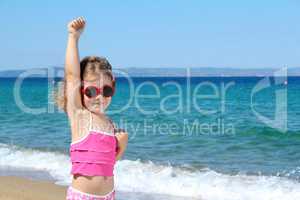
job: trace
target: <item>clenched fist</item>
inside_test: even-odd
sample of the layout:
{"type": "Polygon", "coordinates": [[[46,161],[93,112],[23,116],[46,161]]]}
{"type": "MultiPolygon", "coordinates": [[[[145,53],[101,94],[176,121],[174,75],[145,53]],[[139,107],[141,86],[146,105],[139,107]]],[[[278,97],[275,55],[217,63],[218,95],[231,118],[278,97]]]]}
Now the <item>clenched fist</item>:
{"type": "Polygon", "coordinates": [[[85,27],[86,22],[85,21],[83,17],[79,17],[71,21],[68,25],[68,30],[69,34],[72,34],[70,35],[77,37],[75,38],[79,38],[85,27]]]}

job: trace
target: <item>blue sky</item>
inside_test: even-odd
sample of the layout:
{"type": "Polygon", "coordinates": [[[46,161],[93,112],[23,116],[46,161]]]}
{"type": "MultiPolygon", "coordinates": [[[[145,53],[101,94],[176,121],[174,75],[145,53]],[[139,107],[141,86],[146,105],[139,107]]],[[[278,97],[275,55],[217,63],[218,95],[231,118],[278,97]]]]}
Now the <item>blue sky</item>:
{"type": "Polygon", "coordinates": [[[148,1],[139,0],[115,1],[60,1],[56,0],[48,1],[7,1],[0,0],[0,7],[1,26],[0,37],[1,49],[0,70],[52,66],[63,66],[67,35],[67,22],[77,16],[84,16],[87,21],[87,26],[80,42],[80,56],[99,55],[107,57],[113,66],[122,68],[127,67],[225,67],[248,68],[279,67],[285,66],[300,67],[300,2],[296,0],[268,0],[234,1],[230,0],[216,1],[187,1],[166,0],[148,1]]]}

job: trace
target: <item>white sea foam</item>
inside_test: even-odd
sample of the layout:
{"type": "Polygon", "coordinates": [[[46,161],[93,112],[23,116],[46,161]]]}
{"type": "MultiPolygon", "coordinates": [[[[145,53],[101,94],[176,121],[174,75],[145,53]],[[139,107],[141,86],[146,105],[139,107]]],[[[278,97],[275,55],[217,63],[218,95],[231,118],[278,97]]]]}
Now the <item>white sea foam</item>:
{"type": "MultiPolygon", "coordinates": [[[[151,161],[144,163],[139,160],[134,161],[128,160],[122,160],[117,162],[115,169],[115,173],[116,189],[121,191],[134,192],[155,193],[187,197],[193,197],[205,200],[278,200],[276,199],[293,200],[300,199],[300,183],[283,177],[269,176],[230,175],[218,173],[210,169],[192,172],[176,167],[155,164],[151,161]]],[[[71,182],[71,177],[69,174],[71,166],[69,156],[60,153],[50,152],[45,152],[29,149],[22,149],[4,144],[0,144],[0,168],[11,167],[22,170],[26,169],[44,171],[48,173],[56,180],[56,184],[63,185],[69,185],[71,182]]]]}
{"type": "Polygon", "coordinates": [[[70,184],[71,178],[68,174],[70,170],[70,160],[68,156],[61,153],[51,152],[44,152],[36,150],[30,149],[25,149],[17,147],[12,145],[0,144],[0,167],[3,168],[11,167],[15,169],[26,170],[33,170],[44,171],[48,173],[56,180],[55,184],[65,185],[70,184]]]}

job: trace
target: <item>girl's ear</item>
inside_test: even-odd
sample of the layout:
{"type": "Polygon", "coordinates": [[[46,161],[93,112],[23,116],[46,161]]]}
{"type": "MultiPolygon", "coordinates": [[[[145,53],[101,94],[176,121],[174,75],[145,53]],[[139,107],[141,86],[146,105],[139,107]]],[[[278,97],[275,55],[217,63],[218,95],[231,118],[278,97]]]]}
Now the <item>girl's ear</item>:
{"type": "Polygon", "coordinates": [[[116,79],[113,79],[112,84],[113,87],[115,88],[116,83],[115,80],[116,79]]]}
{"type": "Polygon", "coordinates": [[[116,83],[114,75],[112,73],[112,86],[115,87],[116,83]]]}
{"type": "Polygon", "coordinates": [[[113,91],[113,96],[115,94],[116,86],[116,82],[114,76],[113,77],[112,83],[113,91]]]}

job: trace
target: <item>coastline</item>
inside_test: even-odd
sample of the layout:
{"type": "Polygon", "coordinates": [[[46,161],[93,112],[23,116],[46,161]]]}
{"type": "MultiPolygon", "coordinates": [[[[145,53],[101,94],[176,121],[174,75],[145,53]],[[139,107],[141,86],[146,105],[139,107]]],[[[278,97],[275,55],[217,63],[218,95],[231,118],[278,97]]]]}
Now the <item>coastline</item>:
{"type": "Polygon", "coordinates": [[[61,186],[57,185],[52,182],[48,181],[36,180],[15,176],[0,176],[0,199],[3,200],[42,200],[40,199],[47,200],[65,200],[66,196],[67,186],[61,186]]]}
{"type": "MultiPolygon", "coordinates": [[[[66,194],[68,186],[64,186],[58,185],[50,181],[31,179],[23,177],[15,176],[0,176],[0,199],[3,200],[66,200],[66,194]]],[[[187,197],[172,196],[168,195],[143,193],[139,192],[129,192],[117,191],[117,198],[121,200],[129,199],[132,200],[141,200],[139,199],[148,200],[157,200],[161,199],[172,200],[183,200],[187,197]]],[[[189,197],[190,200],[203,200],[200,198],[195,198],[189,197]]]]}

